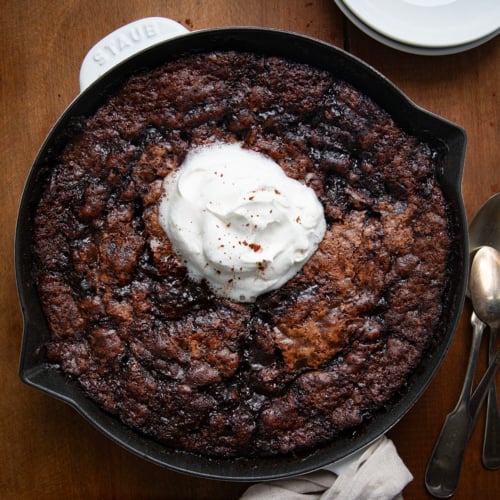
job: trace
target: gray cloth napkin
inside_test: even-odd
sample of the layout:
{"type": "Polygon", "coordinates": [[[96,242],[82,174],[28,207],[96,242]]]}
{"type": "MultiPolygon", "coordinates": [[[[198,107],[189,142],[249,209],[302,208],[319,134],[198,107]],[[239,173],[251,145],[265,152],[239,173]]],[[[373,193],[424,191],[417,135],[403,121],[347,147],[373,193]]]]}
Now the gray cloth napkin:
{"type": "Polygon", "coordinates": [[[289,479],[273,481],[250,486],[239,500],[388,500],[401,499],[403,489],[414,478],[399,456],[393,442],[384,435],[359,454],[354,456],[340,467],[333,464],[322,469],[305,475],[289,479]]]}

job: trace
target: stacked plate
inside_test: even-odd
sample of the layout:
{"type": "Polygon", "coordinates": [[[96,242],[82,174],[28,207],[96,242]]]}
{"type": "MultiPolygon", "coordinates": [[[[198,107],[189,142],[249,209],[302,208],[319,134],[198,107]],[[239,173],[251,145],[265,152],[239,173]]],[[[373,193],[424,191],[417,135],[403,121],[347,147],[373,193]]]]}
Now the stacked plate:
{"type": "Polygon", "coordinates": [[[500,0],[334,0],[338,7],[355,26],[379,42],[402,51],[422,55],[443,55],[461,52],[485,43],[500,33],[500,0]]]}

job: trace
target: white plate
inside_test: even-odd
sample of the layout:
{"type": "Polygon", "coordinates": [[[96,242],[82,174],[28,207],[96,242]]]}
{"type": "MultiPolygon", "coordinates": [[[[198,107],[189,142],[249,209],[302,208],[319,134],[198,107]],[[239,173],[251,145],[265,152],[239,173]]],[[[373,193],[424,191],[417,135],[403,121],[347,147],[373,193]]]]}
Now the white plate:
{"type": "Polygon", "coordinates": [[[493,38],[498,34],[498,30],[472,42],[453,46],[443,47],[423,47],[411,45],[399,42],[380,33],[367,25],[353,14],[342,0],[334,0],[337,6],[350,21],[360,30],[377,41],[385,45],[403,52],[420,55],[431,56],[437,56],[448,55],[466,51],[478,46],[488,41],[493,38]]]}
{"type": "Polygon", "coordinates": [[[431,48],[444,48],[469,44],[482,39],[493,36],[500,30],[500,0],[343,0],[343,2],[357,18],[370,28],[391,39],[411,46],[431,48]]]}

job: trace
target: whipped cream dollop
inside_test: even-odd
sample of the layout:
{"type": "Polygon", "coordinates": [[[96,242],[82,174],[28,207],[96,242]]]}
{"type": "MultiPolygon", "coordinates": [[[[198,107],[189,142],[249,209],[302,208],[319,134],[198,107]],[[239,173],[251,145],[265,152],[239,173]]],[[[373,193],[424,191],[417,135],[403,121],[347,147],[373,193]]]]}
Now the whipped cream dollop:
{"type": "Polygon", "coordinates": [[[178,170],[165,178],[159,209],[160,222],[175,250],[184,260],[191,276],[197,280],[205,279],[215,293],[242,302],[253,302],[260,294],[279,288],[297,273],[316,250],[326,230],[323,208],[312,189],[286,175],[280,166],[267,156],[241,147],[240,143],[228,144],[217,143],[193,149],[178,170]]]}

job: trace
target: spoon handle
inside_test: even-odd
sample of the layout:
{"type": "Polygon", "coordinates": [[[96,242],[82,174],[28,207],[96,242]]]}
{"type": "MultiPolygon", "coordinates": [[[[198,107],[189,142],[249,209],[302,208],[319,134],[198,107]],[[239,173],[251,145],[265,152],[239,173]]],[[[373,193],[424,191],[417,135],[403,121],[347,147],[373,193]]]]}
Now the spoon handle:
{"type": "MultiPolygon", "coordinates": [[[[489,386],[485,430],[483,443],[482,458],[483,465],[487,468],[493,470],[500,468],[500,415],[497,397],[496,384],[494,380],[489,386]]],[[[490,327],[489,346],[489,363],[492,363],[495,356],[495,352],[496,338],[498,330],[497,328],[490,327]]]]}
{"type": "Polygon", "coordinates": [[[471,395],[471,390],[474,377],[481,340],[485,325],[473,312],[471,319],[473,331],[470,355],[462,389],[459,399],[453,411],[447,416],[430,458],[427,468],[425,478],[426,487],[429,493],[438,498],[447,498],[453,495],[457,487],[467,443],[472,429],[473,419],[469,406],[471,395]]]}
{"type": "Polygon", "coordinates": [[[470,400],[470,413],[474,422],[477,418],[489,388],[493,382],[497,371],[500,366],[500,349],[496,351],[496,352],[486,371],[474,391],[470,400]]]}

